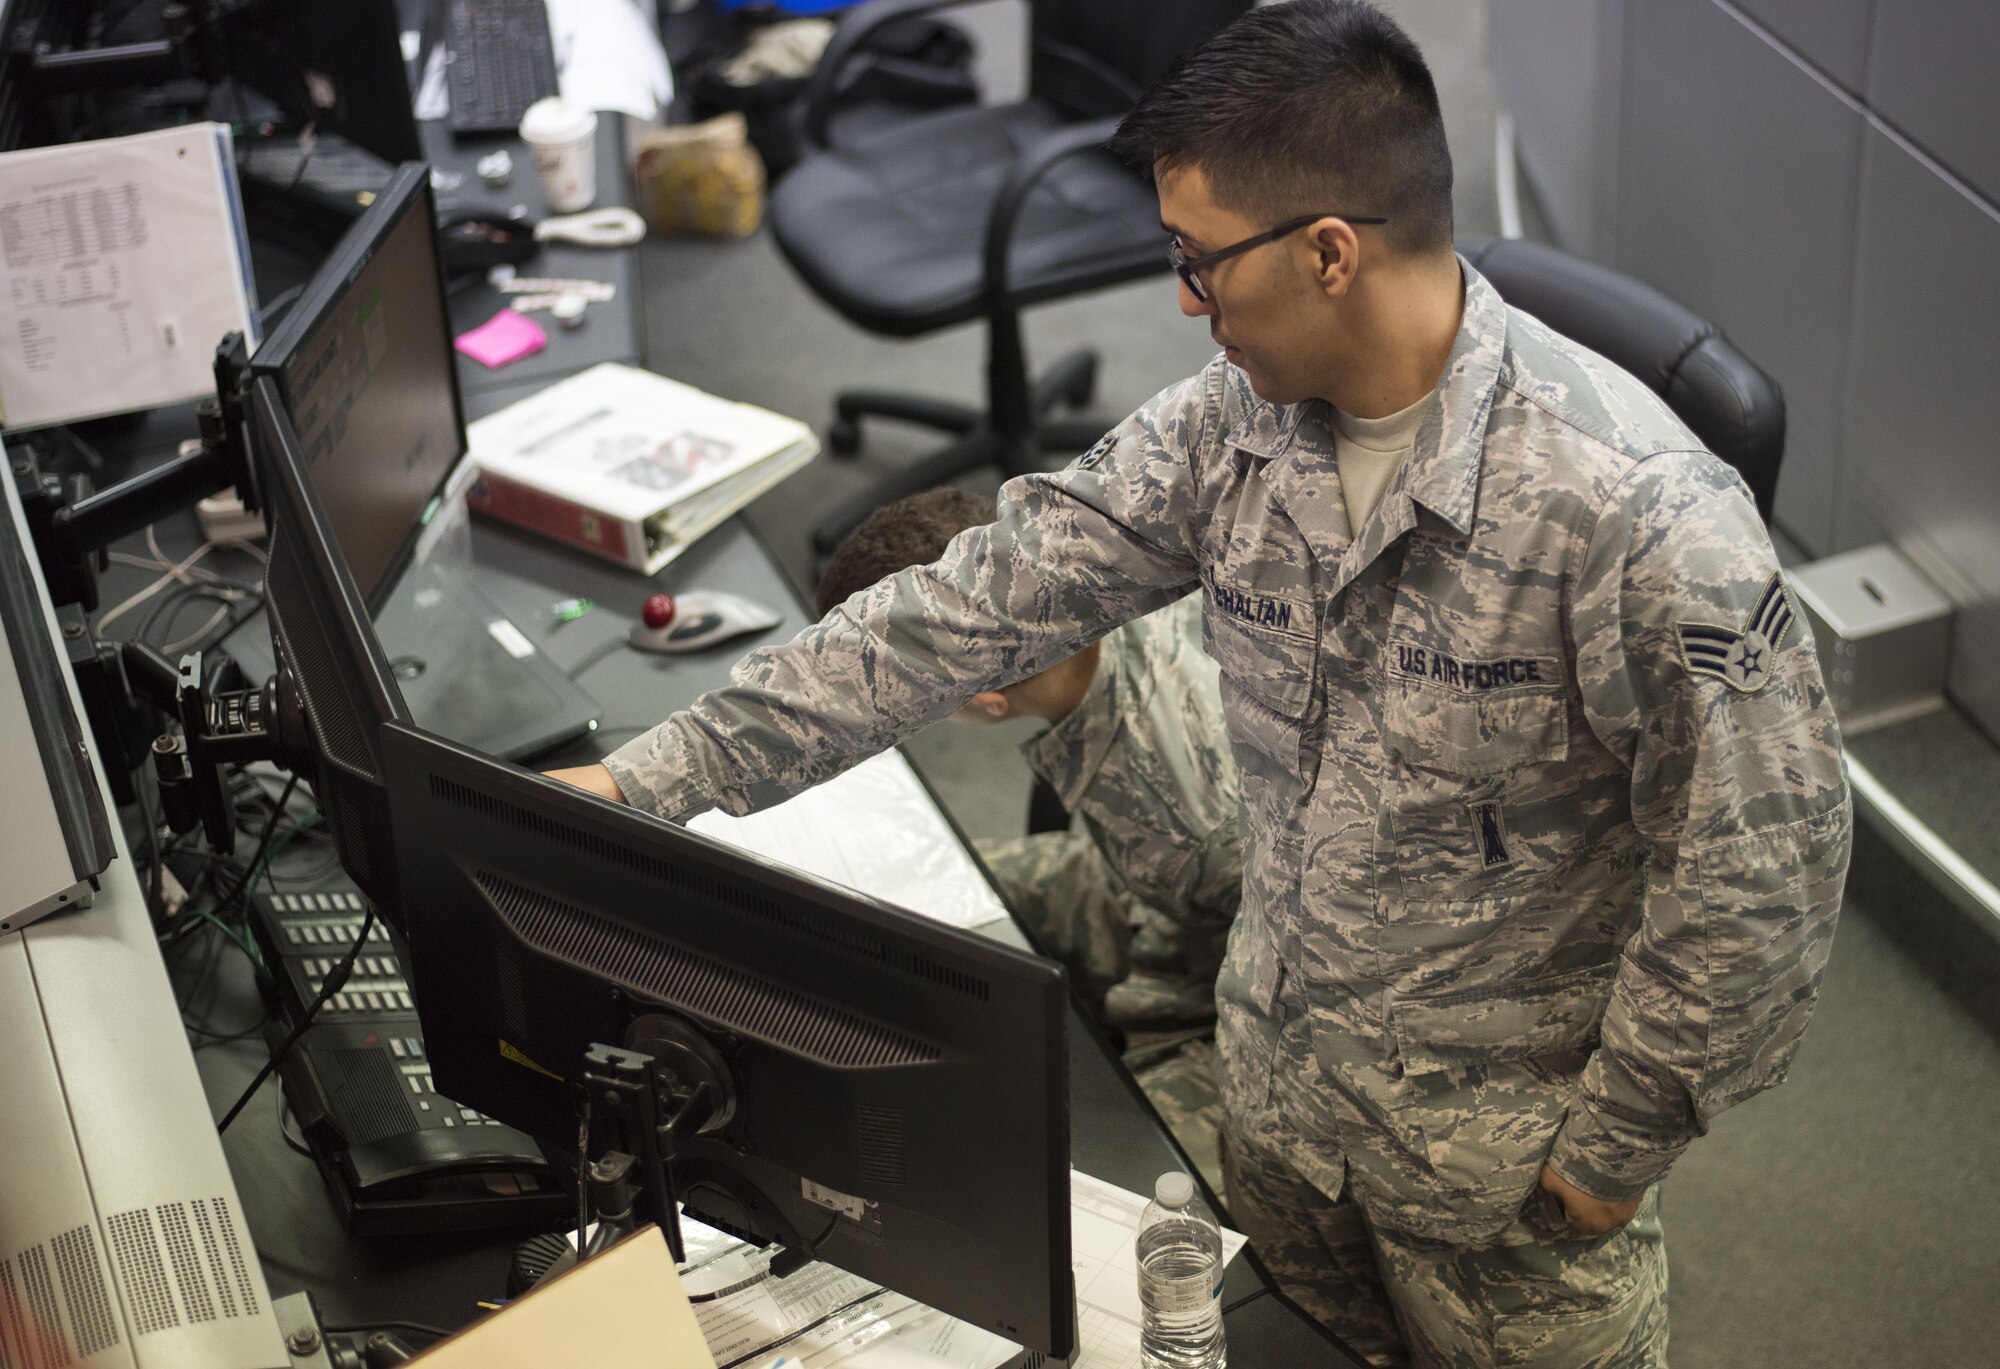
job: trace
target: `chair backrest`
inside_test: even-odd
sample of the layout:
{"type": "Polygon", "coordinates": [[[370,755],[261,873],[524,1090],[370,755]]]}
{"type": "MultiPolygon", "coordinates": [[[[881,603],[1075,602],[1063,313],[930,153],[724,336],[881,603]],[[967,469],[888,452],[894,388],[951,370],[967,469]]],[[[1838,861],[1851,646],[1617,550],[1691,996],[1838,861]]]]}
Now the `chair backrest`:
{"type": "Polygon", "coordinates": [[[1784,402],[1778,385],[1711,324],[1643,282],[1543,244],[1524,240],[1465,239],[1458,249],[1493,285],[1504,300],[1633,374],[1653,389],[1709,449],[1743,476],[1766,523],[1771,517],[1785,435],[1784,402]]]}
{"type": "Polygon", "coordinates": [[[1077,117],[1096,117],[1123,112],[1167,69],[1171,62],[1253,7],[1252,0],[1031,0],[1031,95],[1077,117]]]}

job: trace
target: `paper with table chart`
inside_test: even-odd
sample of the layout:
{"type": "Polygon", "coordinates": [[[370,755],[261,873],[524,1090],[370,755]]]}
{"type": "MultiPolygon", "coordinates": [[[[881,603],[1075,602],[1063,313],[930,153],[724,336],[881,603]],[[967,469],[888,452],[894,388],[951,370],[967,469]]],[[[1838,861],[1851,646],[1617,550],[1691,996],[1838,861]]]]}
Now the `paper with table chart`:
{"type": "Polygon", "coordinates": [[[779,805],[742,818],[712,810],[689,821],[687,827],[742,849],[962,928],[970,928],[1007,917],[1005,908],[944,820],[905,757],[889,750],[779,805]]]}
{"type": "MultiPolygon", "coordinates": [[[[816,1263],[783,1280],[770,1280],[696,1307],[703,1334],[719,1369],[769,1369],[781,1359],[788,1369],[998,1369],[1020,1352],[1013,1343],[826,1265],[816,1263]]],[[[1076,1284],[1082,1352],[1074,1369],[1139,1369],[1139,1309],[1135,1248],[1136,1227],[1148,1199],[1084,1174],[1071,1171],[1072,1267],[1076,1284]]],[[[728,1286],[756,1271],[767,1256],[695,1220],[682,1217],[688,1261],[680,1273],[689,1293],[728,1286]]],[[[1224,1262],[1233,1259],[1247,1241],[1241,1234],[1224,1230],[1224,1262]]]]}
{"type": "Polygon", "coordinates": [[[226,332],[240,332],[254,348],[258,331],[248,247],[227,125],[206,122],[126,137],[10,152],[0,159],[0,426],[23,429],[173,404],[213,394],[213,355],[226,332]]]}

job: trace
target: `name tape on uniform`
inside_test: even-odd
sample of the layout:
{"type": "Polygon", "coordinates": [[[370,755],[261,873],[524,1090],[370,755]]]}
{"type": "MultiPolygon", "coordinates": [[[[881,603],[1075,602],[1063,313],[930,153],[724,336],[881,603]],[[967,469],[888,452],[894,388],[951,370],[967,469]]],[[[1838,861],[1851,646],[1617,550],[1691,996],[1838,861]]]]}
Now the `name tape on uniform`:
{"type": "Polygon", "coordinates": [[[1210,580],[1205,585],[1209,607],[1218,614],[1254,626],[1286,635],[1303,638],[1309,636],[1310,612],[1306,605],[1286,598],[1222,584],[1210,580]]]}

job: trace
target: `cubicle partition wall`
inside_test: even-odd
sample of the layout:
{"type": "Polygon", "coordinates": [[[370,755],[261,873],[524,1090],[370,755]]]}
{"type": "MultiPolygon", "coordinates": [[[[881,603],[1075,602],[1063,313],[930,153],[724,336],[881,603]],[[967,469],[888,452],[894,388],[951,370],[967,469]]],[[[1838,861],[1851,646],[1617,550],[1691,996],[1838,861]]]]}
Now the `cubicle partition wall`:
{"type": "Polygon", "coordinates": [[[1790,434],[1776,522],[1811,556],[1890,540],[1949,594],[1959,608],[1948,692],[1990,735],[2000,736],[2000,454],[1991,435],[2000,424],[1990,378],[2000,370],[2000,89],[1991,65],[2000,45],[2000,6],[1974,0],[1491,0],[1490,54],[1501,108],[1515,118],[1519,165],[1558,244],[1647,280],[1719,325],[1785,387],[1790,434]]]}

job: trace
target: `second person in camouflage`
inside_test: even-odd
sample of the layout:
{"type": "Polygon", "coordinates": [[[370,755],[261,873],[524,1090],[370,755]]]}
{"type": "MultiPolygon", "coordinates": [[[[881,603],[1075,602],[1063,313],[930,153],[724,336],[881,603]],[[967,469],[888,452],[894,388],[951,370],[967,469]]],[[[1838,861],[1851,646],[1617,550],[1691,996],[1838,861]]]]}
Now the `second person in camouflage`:
{"type": "MultiPolygon", "coordinates": [[[[1214,980],[1241,894],[1241,856],[1236,834],[1238,784],[1225,733],[1216,666],[1199,650],[1200,599],[1192,597],[1132,623],[1022,682],[974,696],[954,718],[984,724],[1031,716],[1052,724],[1022,747],[1032,771],[1052,787],[1075,822],[1071,829],[979,846],[1005,898],[1049,953],[1064,961],[1086,999],[1110,1027],[1144,1030],[1207,1026],[1215,1017],[1214,980]]],[[[817,606],[822,614],[900,571],[934,562],[957,533],[992,522],[993,501],[945,486],[909,496],[875,511],[835,550],[820,581],[817,606]]]]}

